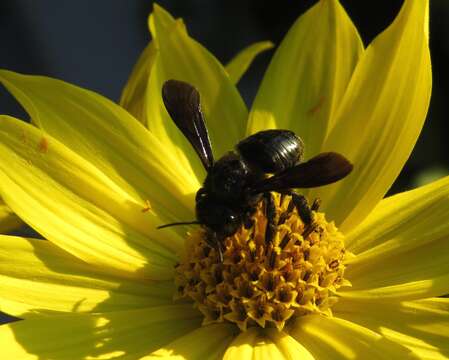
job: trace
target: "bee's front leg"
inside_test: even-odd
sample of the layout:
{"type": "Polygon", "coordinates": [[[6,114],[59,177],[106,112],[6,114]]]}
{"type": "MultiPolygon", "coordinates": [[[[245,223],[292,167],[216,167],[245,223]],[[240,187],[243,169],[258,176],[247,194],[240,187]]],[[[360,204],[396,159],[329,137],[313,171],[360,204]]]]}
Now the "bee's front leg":
{"type": "Polygon", "coordinates": [[[222,264],[224,259],[223,256],[223,250],[222,243],[224,239],[223,237],[218,235],[217,233],[213,231],[209,231],[206,236],[205,239],[207,243],[211,248],[215,249],[218,255],[219,259],[219,260],[222,264]]]}
{"type": "Polygon", "coordinates": [[[276,212],[276,208],[271,192],[267,192],[263,194],[263,197],[265,201],[265,213],[267,221],[267,224],[265,232],[265,241],[267,244],[272,242],[275,234],[276,232],[276,224],[275,220],[276,212]]]}

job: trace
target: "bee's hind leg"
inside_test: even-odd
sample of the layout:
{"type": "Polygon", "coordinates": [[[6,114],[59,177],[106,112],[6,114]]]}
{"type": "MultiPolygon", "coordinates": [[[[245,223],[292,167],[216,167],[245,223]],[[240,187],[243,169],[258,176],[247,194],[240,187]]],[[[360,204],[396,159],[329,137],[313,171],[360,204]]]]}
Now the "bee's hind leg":
{"type": "Polygon", "coordinates": [[[310,207],[307,200],[304,196],[297,193],[291,190],[281,192],[284,194],[290,195],[292,198],[291,202],[297,210],[299,216],[304,224],[304,230],[302,235],[305,239],[309,235],[315,230],[316,226],[314,222],[313,215],[313,211],[317,211],[320,205],[320,200],[316,198],[310,207]]]}
{"type": "Polygon", "coordinates": [[[321,205],[321,199],[317,198],[315,198],[311,206],[311,210],[316,211],[314,212],[318,211],[321,205]]]}

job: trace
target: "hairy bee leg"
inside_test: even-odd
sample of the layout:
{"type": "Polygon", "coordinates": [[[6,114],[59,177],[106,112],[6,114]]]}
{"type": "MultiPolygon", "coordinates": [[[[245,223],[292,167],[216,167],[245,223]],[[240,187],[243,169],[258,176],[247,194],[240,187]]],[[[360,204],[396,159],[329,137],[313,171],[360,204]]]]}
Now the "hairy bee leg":
{"type": "MultiPolygon", "coordinates": [[[[312,219],[312,223],[311,224],[306,226],[302,235],[305,238],[312,233],[316,229],[317,225],[312,219]]],[[[319,198],[315,198],[310,208],[311,211],[318,211],[319,208],[321,204],[321,200],[319,198]]]]}
{"type": "Polygon", "coordinates": [[[273,198],[270,192],[268,192],[263,194],[265,201],[265,211],[267,222],[265,233],[265,241],[267,244],[272,242],[273,239],[276,231],[275,218],[276,213],[276,209],[273,198]]]}
{"type": "Polygon", "coordinates": [[[310,207],[306,198],[302,195],[297,194],[293,192],[291,192],[292,200],[298,212],[298,214],[305,225],[308,226],[313,223],[313,215],[310,207]]]}
{"type": "MultiPolygon", "coordinates": [[[[297,209],[299,215],[305,226],[302,234],[303,238],[307,238],[315,229],[316,225],[313,219],[312,207],[309,206],[307,200],[304,196],[293,193],[292,196],[293,201],[297,209]]],[[[316,205],[314,201],[315,208],[317,204],[316,205]]]]}
{"type": "Polygon", "coordinates": [[[218,237],[218,235],[214,232],[210,232],[206,235],[205,239],[207,244],[212,248],[216,250],[219,257],[219,260],[222,264],[224,259],[223,256],[223,249],[221,243],[222,242],[218,237]]]}
{"type": "Polygon", "coordinates": [[[311,210],[316,212],[317,211],[318,211],[321,205],[321,199],[317,198],[315,198],[311,206],[311,210]]]}
{"type": "Polygon", "coordinates": [[[310,207],[306,198],[302,195],[298,194],[291,190],[284,193],[288,194],[292,197],[292,201],[296,208],[299,215],[305,226],[302,236],[305,238],[309,235],[315,230],[316,226],[313,220],[313,215],[312,210],[319,207],[320,203],[320,199],[315,199],[311,207],[310,207]]]}
{"type": "Polygon", "coordinates": [[[216,248],[219,258],[220,263],[223,263],[224,260],[223,251],[221,244],[217,242],[216,247],[216,248]]]}
{"type": "Polygon", "coordinates": [[[279,215],[278,225],[284,224],[287,219],[288,219],[295,207],[295,205],[292,201],[290,202],[289,203],[287,209],[285,212],[281,213],[280,217],[279,215]]]}

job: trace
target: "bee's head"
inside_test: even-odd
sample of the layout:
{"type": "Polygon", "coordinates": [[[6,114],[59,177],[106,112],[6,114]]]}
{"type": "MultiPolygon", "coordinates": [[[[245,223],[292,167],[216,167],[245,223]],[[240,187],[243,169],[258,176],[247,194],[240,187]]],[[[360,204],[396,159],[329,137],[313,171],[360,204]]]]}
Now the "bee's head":
{"type": "Polygon", "coordinates": [[[241,218],[238,212],[233,209],[229,206],[209,195],[204,189],[200,189],[196,196],[196,215],[199,222],[217,233],[226,237],[235,233],[241,224],[241,218]]]}

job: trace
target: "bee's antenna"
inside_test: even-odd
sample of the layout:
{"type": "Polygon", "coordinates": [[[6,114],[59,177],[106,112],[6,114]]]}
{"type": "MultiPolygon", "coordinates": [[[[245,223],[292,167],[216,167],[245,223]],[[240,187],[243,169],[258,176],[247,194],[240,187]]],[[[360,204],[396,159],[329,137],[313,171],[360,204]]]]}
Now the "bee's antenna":
{"type": "Polygon", "coordinates": [[[168,227],[182,225],[187,225],[198,224],[202,224],[198,221],[194,221],[190,222],[177,222],[161,225],[156,228],[158,229],[162,229],[168,227]]]}

